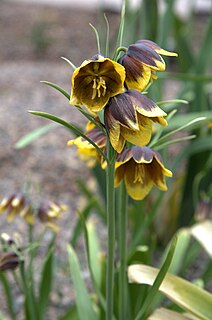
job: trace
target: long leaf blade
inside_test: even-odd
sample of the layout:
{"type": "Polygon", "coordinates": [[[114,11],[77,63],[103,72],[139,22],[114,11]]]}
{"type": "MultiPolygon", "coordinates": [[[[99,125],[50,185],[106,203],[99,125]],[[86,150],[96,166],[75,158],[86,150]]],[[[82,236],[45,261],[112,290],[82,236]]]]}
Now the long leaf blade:
{"type": "Polygon", "coordinates": [[[97,316],[93,309],[90,297],[89,296],[87,289],[81,275],[80,269],[80,265],[76,254],[74,250],[70,244],[68,247],[68,252],[70,268],[74,287],[76,294],[76,302],[79,319],[80,320],[84,320],[86,315],[86,320],[97,320],[97,316]]]}
{"type": "Polygon", "coordinates": [[[175,237],[172,241],[171,245],[166,258],[162,266],[155,279],[143,305],[141,309],[136,317],[136,320],[142,319],[143,316],[147,311],[153,300],[153,299],[157,293],[162,282],[167,273],[171,263],[174,255],[175,249],[177,242],[177,237],[175,237]]]}
{"type": "Polygon", "coordinates": [[[49,300],[49,296],[51,291],[53,278],[53,270],[54,252],[53,248],[54,244],[54,239],[53,239],[50,244],[47,257],[43,265],[43,268],[41,276],[39,294],[39,309],[40,317],[41,319],[45,319],[45,314],[47,306],[49,300]]]}

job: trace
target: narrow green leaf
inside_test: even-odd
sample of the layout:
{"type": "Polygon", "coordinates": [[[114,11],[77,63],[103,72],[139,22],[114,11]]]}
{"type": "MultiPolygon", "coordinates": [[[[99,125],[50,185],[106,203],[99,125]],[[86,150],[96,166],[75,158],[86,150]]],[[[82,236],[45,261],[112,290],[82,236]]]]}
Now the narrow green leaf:
{"type": "Polygon", "coordinates": [[[82,276],[80,270],[80,265],[76,254],[74,250],[70,244],[68,247],[68,252],[70,268],[71,273],[73,282],[73,284],[76,294],[76,300],[77,310],[79,318],[79,320],[85,320],[85,316],[86,316],[86,320],[97,320],[97,316],[95,312],[94,311],[85,283],[82,278],[82,276]]]}
{"type": "Polygon", "coordinates": [[[0,271],[0,280],[2,284],[4,291],[4,295],[6,299],[8,310],[11,317],[11,319],[16,319],[16,315],[14,309],[13,298],[12,293],[9,282],[8,281],[6,274],[0,271]]]}
{"type": "MultiPolygon", "coordinates": [[[[77,222],[72,233],[72,234],[70,242],[73,247],[75,247],[78,239],[82,231],[82,223],[80,218],[77,222]]],[[[92,209],[95,207],[96,201],[94,198],[91,198],[89,202],[86,204],[85,208],[81,211],[80,212],[80,216],[84,216],[83,217],[86,221],[90,214],[92,209]]]]}
{"type": "Polygon", "coordinates": [[[186,106],[189,102],[187,100],[179,99],[172,99],[174,100],[169,100],[159,101],[155,103],[159,106],[163,106],[163,108],[166,112],[172,110],[174,106],[175,108],[177,104],[186,104],[186,106]]]}
{"type": "MultiPolygon", "coordinates": [[[[165,135],[163,136],[159,139],[153,144],[151,144],[151,147],[155,148],[154,147],[159,145],[159,146],[164,143],[166,143],[166,140],[172,135],[189,127],[194,125],[195,124],[196,126],[196,123],[201,122],[207,118],[203,117],[200,117],[198,118],[197,118],[189,122],[184,125],[178,126],[178,128],[174,130],[173,130],[165,135]]],[[[168,143],[170,144],[170,140],[168,143]]],[[[192,138],[193,140],[193,135],[192,138]]]]}
{"type": "Polygon", "coordinates": [[[205,136],[207,137],[198,138],[194,141],[190,145],[183,149],[184,150],[180,153],[178,155],[175,159],[173,164],[173,168],[174,168],[185,158],[187,158],[192,155],[212,149],[212,141],[211,136],[205,136]]]}
{"type": "Polygon", "coordinates": [[[98,54],[101,54],[100,43],[99,35],[97,30],[90,22],[89,24],[94,31],[95,33],[97,45],[98,54]]]}
{"type": "MultiPolygon", "coordinates": [[[[106,302],[104,297],[102,294],[101,289],[102,277],[104,277],[104,273],[102,272],[103,268],[102,267],[102,258],[100,250],[100,247],[96,233],[92,224],[87,224],[87,226],[84,219],[81,215],[81,220],[84,230],[85,241],[86,245],[86,249],[88,264],[89,269],[93,286],[97,295],[99,301],[103,311],[106,312],[106,302]]],[[[110,320],[115,320],[115,316],[114,318],[110,320]]]]}
{"type": "MultiPolygon", "coordinates": [[[[172,301],[176,303],[177,305],[200,318],[198,319],[210,320],[212,312],[212,295],[206,291],[183,279],[174,275],[167,273],[159,289],[163,293],[172,301]]],[[[131,265],[128,269],[128,273],[129,281],[133,283],[147,284],[152,286],[159,273],[159,269],[144,265],[131,265]]]]}
{"type": "Polygon", "coordinates": [[[51,292],[53,277],[53,269],[54,249],[54,239],[55,241],[54,237],[51,242],[47,251],[47,256],[43,264],[43,268],[40,281],[39,296],[39,307],[40,319],[45,319],[45,314],[49,299],[50,292],[51,292]]]}
{"type": "Polygon", "coordinates": [[[61,59],[66,60],[64,61],[68,62],[68,63],[75,71],[76,67],[69,59],[68,59],[64,57],[61,57],[61,59]]]}
{"type": "Polygon", "coordinates": [[[52,87],[63,94],[68,100],[70,100],[70,96],[69,93],[67,93],[64,89],[57,85],[53,83],[46,81],[40,81],[40,82],[48,85],[52,87]]]}
{"type": "Polygon", "coordinates": [[[159,78],[164,79],[173,79],[181,81],[185,81],[200,82],[211,82],[212,80],[212,75],[206,75],[191,73],[178,73],[162,72],[164,73],[160,73],[159,78]]]}
{"type": "MultiPolygon", "coordinates": [[[[156,295],[158,291],[160,286],[164,279],[167,273],[171,263],[174,255],[175,249],[177,242],[177,237],[174,237],[171,244],[166,258],[160,270],[154,280],[146,298],[142,306],[135,319],[135,320],[144,319],[142,318],[147,311],[156,295]]],[[[129,280],[131,280],[130,275],[129,273],[129,280]]]]}
{"type": "Polygon", "coordinates": [[[72,124],[67,122],[60,118],[48,113],[36,111],[33,111],[29,110],[29,112],[35,115],[43,117],[51,120],[62,125],[70,130],[78,136],[80,136],[82,137],[94,146],[98,152],[102,155],[105,160],[107,160],[105,155],[101,149],[89,138],[87,136],[83,134],[81,130],[72,124]]]}
{"type": "Polygon", "coordinates": [[[189,229],[183,228],[184,229],[180,229],[177,233],[177,244],[175,249],[175,253],[172,260],[169,270],[170,273],[175,274],[179,273],[182,269],[183,262],[187,253],[188,250],[191,237],[189,229]]]}
{"type": "Polygon", "coordinates": [[[99,242],[93,222],[89,221],[87,224],[88,243],[89,253],[90,267],[91,267],[94,278],[95,284],[96,284],[98,288],[100,288],[102,275],[101,272],[101,256],[102,254],[100,250],[100,246],[99,242]]]}
{"type": "Polygon", "coordinates": [[[25,147],[29,145],[36,140],[51,130],[57,127],[57,124],[49,124],[44,126],[43,126],[32,131],[24,136],[19,140],[18,140],[14,146],[16,149],[20,149],[25,147]]]}
{"type": "Polygon", "coordinates": [[[122,47],[123,37],[125,22],[126,5],[126,0],[123,0],[122,5],[121,16],[119,28],[117,43],[119,47],[122,47]]]}
{"type": "Polygon", "coordinates": [[[196,135],[190,135],[192,136],[187,136],[182,138],[176,139],[171,140],[164,143],[159,144],[157,147],[153,147],[157,150],[160,150],[170,145],[177,143],[181,143],[182,141],[186,141],[191,140],[196,138],[196,135]]]}
{"type": "Polygon", "coordinates": [[[199,125],[200,125],[204,124],[212,120],[212,111],[202,111],[200,112],[190,112],[186,114],[179,114],[175,115],[169,122],[169,125],[166,127],[164,127],[164,131],[168,131],[173,130],[179,128],[179,126],[184,126],[190,122],[191,122],[198,118],[205,118],[204,122],[201,123],[200,121],[199,125]]]}

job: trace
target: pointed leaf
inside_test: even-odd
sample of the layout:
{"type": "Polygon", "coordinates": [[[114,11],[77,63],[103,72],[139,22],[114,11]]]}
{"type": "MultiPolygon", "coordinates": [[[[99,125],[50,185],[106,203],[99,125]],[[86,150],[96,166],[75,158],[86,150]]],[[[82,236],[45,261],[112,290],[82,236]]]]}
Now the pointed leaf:
{"type": "Polygon", "coordinates": [[[41,137],[41,136],[45,134],[54,128],[57,127],[57,124],[50,124],[43,126],[32,131],[24,136],[19,140],[16,143],[14,147],[17,149],[20,149],[25,147],[29,145],[34,141],[41,137]]]}
{"type": "MultiPolygon", "coordinates": [[[[206,291],[183,279],[174,275],[167,273],[161,285],[159,290],[167,296],[171,300],[184,309],[200,318],[200,319],[209,320],[211,319],[212,309],[212,295],[206,291]]],[[[131,265],[128,269],[128,273],[129,281],[133,283],[137,283],[144,284],[153,285],[154,282],[160,270],[149,266],[143,265],[131,265]]]]}
{"type": "Polygon", "coordinates": [[[39,292],[39,307],[40,319],[45,319],[45,314],[48,303],[51,290],[52,286],[53,276],[53,269],[54,249],[54,237],[49,246],[48,253],[43,265],[43,268],[41,276],[39,292]]]}
{"type": "Polygon", "coordinates": [[[151,304],[155,296],[158,291],[160,286],[163,281],[163,280],[166,275],[171,264],[177,242],[177,238],[175,237],[174,237],[171,244],[165,260],[153,283],[143,304],[141,309],[137,315],[135,320],[143,319],[144,314],[148,311],[147,310],[151,304]]]}
{"type": "Polygon", "coordinates": [[[102,155],[105,160],[106,160],[106,157],[103,151],[89,138],[85,135],[83,133],[78,127],[70,123],[69,123],[62,119],[54,115],[44,112],[34,111],[30,111],[29,109],[29,112],[35,115],[43,117],[51,120],[62,125],[70,130],[78,136],[80,136],[82,137],[94,146],[98,152],[102,155]]]}
{"type": "Polygon", "coordinates": [[[73,284],[76,294],[76,302],[79,319],[80,320],[85,320],[85,316],[86,316],[86,320],[97,320],[97,316],[94,310],[92,305],[91,300],[81,274],[80,269],[80,265],[76,254],[74,250],[70,244],[68,247],[68,252],[70,268],[71,273],[73,282],[73,284]]]}
{"type": "Polygon", "coordinates": [[[42,81],[40,82],[48,85],[52,87],[61,93],[69,100],[70,100],[70,96],[69,93],[67,93],[64,89],[53,83],[46,81],[42,81]]]}

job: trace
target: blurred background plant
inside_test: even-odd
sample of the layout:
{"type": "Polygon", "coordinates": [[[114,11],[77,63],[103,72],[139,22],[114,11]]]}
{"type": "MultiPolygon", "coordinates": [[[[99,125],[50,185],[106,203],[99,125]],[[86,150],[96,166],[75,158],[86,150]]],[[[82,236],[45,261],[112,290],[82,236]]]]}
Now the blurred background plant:
{"type": "MultiPolygon", "coordinates": [[[[168,246],[176,231],[179,237],[174,257],[169,272],[188,279],[201,287],[211,290],[212,273],[211,252],[212,241],[211,236],[211,223],[207,220],[211,219],[212,186],[211,182],[212,170],[212,144],[211,133],[212,111],[211,83],[212,21],[211,13],[207,12],[203,15],[197,14],[195,10],[195,2],[189,3],[190,9],[186,17],[180,16],[176,10],[176,1],[172,0],[163,1],[164,7],[160,7],[160,2],[156,0],[143,0],[136,9],[132,9],[130,1],[127,1],[125,28],[123,43],[127,46],[139,39],[151,39],[157,43],[163,48],[173,51],[178,52],[179,56],[174,63],[166,58],[168,72],[158,74],[158,78],[148,90],[148,95],[162,107],[166,112],[175,113],[169,120],[169,126],[165,129],[167,133],[182,126],[199,117],[206,118],[176,134],[173,139],[179,139],[179,144],[172,146],[167,146],[162,150],[164,161],[174,174],[174,178],[169,183],[169,191],[165,194],[155,190],[142,202],[130,202],[129,223],[130,224],[128,262],[130,264],[135,262],[160,267],[164,258],[164,248],[168,246]],[[188,104],[183,103],[164,103],[164,99],[178,99],[188,101],[188,104]],[[183,138],[189,135],[196,135],[195,139],[183,142],[183,138]],[[204,27],[200,22],[204,20],[204,27]]],[[[104,174],[100,167],[96,166],[92,171],[97,184],[96,190],[101,192],[93,192],[82,177],[78,177],[77,182],[78,189],[85,197],[84,207],[78,211],[80,217],[77,221],[70,236],[70,242],[72,246],[69,253],[72,275],[79,282],[79,275],[76,271],[79,267],[79,263],[74,251],[81,242],[82,230],[87,235],[85,239],[86,245],[90,247],[90,256],[88,256],[88,267],[95,276],[95,283],[101,283],[100,287],[104,287],[100,272],[95,269],[96,257],[100,256],[99,264],[104,272],[105,260],[95,229],[96,221],[104,229],[105,219],[104,205],[105,197],[105,179],[104,174]],[[95,212],[95,220],[86,224],[95,212]]],[[[43,30],[39,24],[34,27],[31,40],[35,51],[43,49],[47,56],[51,46],[51,42],[47,37],[47,26],[43,30]]],[[[136,311],[132,316],[136,317],[142,298],[146,295],[147,287],[143,285],[142,290],[137,284],[131,284],[128,289],[133,292],[131,308],[136,311]]],[[[21,148],[25,147],[44,134],[49,133],[49,125],[32,132],[17,143],[16,147],[21,148]]],[[[157,297],[148,314],[161,305],[179,312],[180,301],[173,303],[163,299],[162,295],[157,297]]],[[[76,305],[72,305],[68,311],[61,319],[83,319],[76,312],[76,305]]],[[[99,24],[95,26],[102,30],[102,19],[99,15],[99,24]]],[[[83,308],[82,302],[77,300],[77,309],[83,308]]],[[[2,284],[5,284],[5,274],[1,273],[2,284]]],[[[47,252],[53,252],[51,240],[47,252]]],[[[77,296],[83,293],[76,287],[77,296]]],[[[48,258],[53,256],[49,253],[46,264],[50,263],[48,258]]],[[[159,319],[153,315],[148,319],[159,319]]],[[[41,291],[38,295],[38,303],[40,299],[41,291]]],[[[9,310],[12,302],[8,301],[9,310]]]]}

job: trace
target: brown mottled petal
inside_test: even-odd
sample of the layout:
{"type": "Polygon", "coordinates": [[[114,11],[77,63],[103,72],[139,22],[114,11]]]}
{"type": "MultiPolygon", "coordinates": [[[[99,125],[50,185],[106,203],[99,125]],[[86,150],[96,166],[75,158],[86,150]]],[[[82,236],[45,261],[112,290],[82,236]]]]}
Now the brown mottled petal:
{"type": "Polygon", "coordinates": [[[0,204],[0,212],[2,212],[6,210],[10,205],[12,200],[13,200],[16,195],[17,194],[13,194],[9,196],[4,198],[3,199],[0,204]]]}
{"type": "Polygon", "coordinates": [[[139,146],[143,146],[149,143],[150,139],[151,139],[152,129],[152,122],[148,118],[140,116],[139,121],[139,130],[133,130],[123,127],[121,127],[121,134],[124,138],[127,142],[128,141],[133,144],[139,146]]]}
{"type": "Polygon", "coordinates": [[[158,123],[163,126],[167,126],[168,124],[166,120],[162,117],[151,117],[151,120],[156,123],[158,123]]]}
{"type": "Polygon", "coordinates": [[[150,99],[144,95],[134,90],[129,90],[125,93],[129,95],[136,110],[136,111],[145,116],[150,117],[161,117],[166,116],[166,113],[161,109],[150,99]]]}
{"type": "Polygon", "coordinates": [[[154,154],[152,150],[149,148],[145,146],[141,147],[137,146],[133,147],[132,146],[132,151],[133,159],[134,159],[136,163],[151,163],[153,159],[154,154]]]}
{"type": "Polygon", "coordinates": [[[167,190],[167,186],[165,181],[165,177],[164,176],[163,171],[159,163],[154,159],[153,158],[153,163],[152,161],[151,165],[147,170],[155,186],[157,186],[160,190],[165,191],[167,190]]]}
{"type": "Polygon", "coordinates": [[[110,111],[109,107],[106,107],[104,111],[104,120],[106,128],[110,138],[110,141],[114,149],[119,153],[123,150],[124,144],[125,143],[122,137],[122,139],[121,140],[120,133],[120,125],[113,117],[110,112],[110,111]]]}
{"type": "Polygon", "coordinates": [[[106,145],[106,137],[100,129],[95,127],[96,128],[91,129],[90,131],[86,133],[87,138],[88,137],[94,142],[101,148],[101,147],[105,147],[106,145]]]}
{"type": "Polygon", "coordinates": [[[119,186],[121,182],[124,178],[125,170],[125,166],[123,163],[121,166],[121,164],[116,168],[115,172],[115,176],[114,183],[115,188],[119,186]]]}
{"type": "Polygon", "coordinates": [[[132,152],[131,148],[127,149],[126,147],[121,153],[117,155],[116,160],[116,165],[119,165],[119,163],[124,163],[128,161],[132,158],[132,152]]]}
{"type": "Polygon", "coordinates": [[[127,51],[127,55],[132,57],[140,61],[144,64],[156,70],[158,69],[158,63],[163,63],[163,61],[160,55],[158,54],[151,48],[142,44],[138,44],[138,45],[130,45],[127,51]]]}
{"type": "Polygon", "coordinates": [[[0,270],[3,271],[8,270],[12,270],[16,268],[18,266],[19,262],[19,257],[14,253],[9,252],[5,253],[1,253],[0,256],[0,270]]]}
{"type": "Polygon", "coordinates": [[[125,82],[127,89],[132,89],[140,91],[144,90],[148,84],[151,78],[151,68],[148,67],[142,64],[141,62],[126,55],[126,59],[123,59],[122,63],[126,70],[126,77],[125,82]]]}
{"type": "Polygon", "coordinates": [[[140,43],[144,44],[149,47],[156,51],[157,53],[168,56],[178,56],[178,54],[173,52],[170,52],[161,48],[161,47],[154,42],[150,40],[139,40],[134,44],[142,44],[140,43]]]}
{"type": "Polygon", "coordinates": [[[138,124],[136,112],[134,108],[131,100],[129,96],[124,93],[120,94],[119,94],[111,99],[108,105],[108,108],[110,113],[112,117],[122,125],[129,128],[136,130],[138,130],[139,129],[138,124]]]}
{"type": "Polygon", "coordinates": [[[165,167],[162,161],[160,154],[155,150],[154,151],[154,157],[157,162],[160,166],[162,171],[165,176],[172,177],[173,175],[171,171],[166,168],[165,167]]]}

